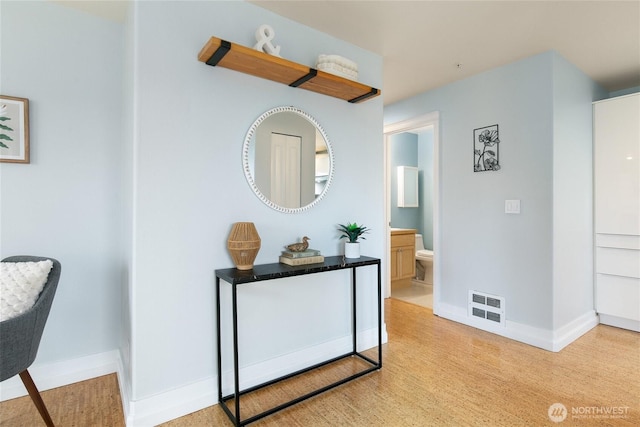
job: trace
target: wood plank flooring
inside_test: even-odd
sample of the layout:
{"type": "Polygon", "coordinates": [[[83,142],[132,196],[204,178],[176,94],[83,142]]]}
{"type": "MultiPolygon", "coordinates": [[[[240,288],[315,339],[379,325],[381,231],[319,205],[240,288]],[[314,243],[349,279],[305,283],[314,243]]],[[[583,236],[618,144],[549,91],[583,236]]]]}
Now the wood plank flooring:
{"type": "MultiPolygon", "coordinates": [[[[383,369],[375,372],[252,424],[258,426],[537,426],[551,425],[596,426],[640,426],[640,334],[616,328],[600,325],[560,352],[552,353],[433,316],[430,310],[398,300],[386,299],[385,313],[390,342],[383,347],[383,369]],[[567,420],[558,424],[551,422],[548,415],[549,406],[561,402],[568,410],[567,420]]],[[[115,374],[43,392],[43,398],[57,426],[123,426],[124,422],[115,374]]],[[[38,413],[28,396],[0,403],[0,426],[5,427],[43,425],[38,413]]],[[[232,426],[218,404],[162,425],[168,427],[195,426],[232,426]]],[[[283,398],[323,379],[311,377],[274,389],[250,402],[246,410],[253,411],[269,401],[283,398]]],[[[337,370],[355,369],[347,363],[337,370]]]]}

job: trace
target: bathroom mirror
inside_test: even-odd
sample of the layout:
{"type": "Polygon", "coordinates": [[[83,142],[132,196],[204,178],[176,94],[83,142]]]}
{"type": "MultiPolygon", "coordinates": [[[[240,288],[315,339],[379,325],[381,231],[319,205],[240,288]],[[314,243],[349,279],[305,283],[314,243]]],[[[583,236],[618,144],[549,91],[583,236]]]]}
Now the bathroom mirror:
{"type": "Polygon", "coordinates": [[[419,172],[417,167],[403,166],[397,166],[398,200],[398,207],[408,208],[411,207],[419,207],[419,203],[418,182],[419,172]]]}
{"type": "Polygon", "coordinates": [[[309,209],[321,200],[327,192],[333,176],[334,162],[333,154],[329,140],[321,126],[312,116],[295,107],[284,106],[272,109],[261,115],[252,125],[246,135],[243,147],[243,169],[247,180],[254,193],[266,204],[273,209],[287,213],[296,213],[309,209]]]}

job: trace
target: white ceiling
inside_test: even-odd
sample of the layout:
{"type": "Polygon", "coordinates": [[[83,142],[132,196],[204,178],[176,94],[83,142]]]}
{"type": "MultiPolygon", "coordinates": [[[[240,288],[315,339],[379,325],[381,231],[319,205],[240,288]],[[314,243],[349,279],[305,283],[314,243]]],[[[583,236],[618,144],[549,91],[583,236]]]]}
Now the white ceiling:
{"type": "MultiPolygon", "coordinates": [[[[384,65],[383,97],[385,105],[449,83],[535,54],[554,49],[610,92],[640,85],[640,0],[616,1],[612,0],[590,1],[517,1],[513,0],[491,1],[476,0],[472,1],[405,1],[397,0],[375,1],[281,1],[259,0],[252,3],[303,24],[334,36],[382,56],[384,65]]],[[[109,13],[123,15],[123,1],[61,2],[114,19],[109,13]]]]}
{"type": "Polygon", "coordinates": [[[107,19],[119,22],[124,22],[126,17],[128,3],[137,0],[48,0],[61,5],[84,11],[94,15],[100,16],[107,19]]]}
{"type": "Polygon", "coordinates": [[[535,54],[554,49],[610,92],[640,85],[640,1],[383,1],[276,1],[260,0],[253,3],[296,21],[383,56],[384,69],[383,97],[385,105],[452,82],[535,54]]]}

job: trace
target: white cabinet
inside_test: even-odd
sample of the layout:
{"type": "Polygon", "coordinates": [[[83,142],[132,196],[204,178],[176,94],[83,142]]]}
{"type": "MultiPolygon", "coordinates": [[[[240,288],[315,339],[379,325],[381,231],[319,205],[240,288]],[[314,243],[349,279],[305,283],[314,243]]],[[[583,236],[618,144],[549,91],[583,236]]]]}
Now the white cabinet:
{"type": "Polygon", "coordinates": [[[640,331],[640,93],[594,103],[594,173],[595,253],[596,309],[602,323],[634,330],[640,331]]]}

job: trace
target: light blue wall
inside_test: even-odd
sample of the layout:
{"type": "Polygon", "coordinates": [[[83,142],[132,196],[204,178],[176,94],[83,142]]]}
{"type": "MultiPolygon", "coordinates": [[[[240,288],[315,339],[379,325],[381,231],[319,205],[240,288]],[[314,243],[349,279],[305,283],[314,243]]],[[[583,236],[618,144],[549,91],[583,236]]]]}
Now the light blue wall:
{"type": "Polygon", "coordinates": [[[433,128],[418,130],[414,132],[406,132],[390,135],[390,159],[391,185],[390,198],[391,227],[398,228],[413,228],[423,235],[424,248],[433,249],[433,195],[434,191],[433,172],[433,128]],[[397,208],[397,166],[417,166],[419,170],[419,208],[397,208]]]}
{"type": "MultiPolygon", "coordinates": [[[[282,56],[312,66],[318,54],[330,52],[351,58],[360,65],[359,81],[381,87],[383,58],[244,2],[138,2],[134,3],[136,51],[133,67],[135,93],[133,237],[132,330],[133,400],[138,400],[216,375],[214,368],[214,269],[233,266],[225,244],[233,222],[254,221],[263,243],[255,263],[276,262],[283,245],[309,235],[312,246],[328,256],[343,253],[335,225],[348,221],[362,223],[373,230],[361,246],[363,254],[382,258],[384,245],[384,192],[367,190],[383,188],[382,97],[356,105],[340,100],[217,67],[210,67],[196,60],[197,53],[212,35],[243,45],[253,45],[255,29],[267,22],[274,28],[282,56]],[[246,133],[253,121],[269,108],[290,104],[309,112],[325,129],[335,152],[335,178],[325,198],[315,208],[300,214],[283,214],[270,209],[253,194],[243,175],[240,150],[246,133]]],[[[241,368],[349,335],[349,297],[346,271],[241,287],[241,368]]],[[[364,287],[358,297],[365,308],[359,311],[361,329],[375,326],[375,296],[372,288],[364,287]]],[[[376,269],[364,269],[358,283],[372,283],[376,269]]]]}
{"type": "Polygon", "coordinates": [[[440,179],[441,191],[440,220],[441,242],[441,302],[466,309],[468,289],[472,289],[506,297],[509,305],[508,319],[549,329],[552,321],[551,298],[551,198],[552,178],[551,159],[553,131],[552,122],[552,54],[542,54],[478,75],[385,107],[385,123],[393,123],[435,111],[440,111],[440,179]],[[502,168],[499,172],[473,173],[473,129],[496,124],[500,124],[500,156],[502,168]],[[504,199],[522,199],[523,215],[504,215],[504,199]]]}
{"type": "MultiPolygon", "coordinates": [[[[54,256],[63,263],[62,279],[39,354],[39,362],[62,361],[120,348],[126,405],[196,384],[213,384],[215,376],[214,269],[233,266],[225,245],[232,222],[254,221],[263,242],[256,263],[276,262],[282,246],[309,234],[313,246],[328,256],[344,253],[335,225],[349,220],[365,224],[372,230],[362,245],[363,254],[384,258],[384,200],[383,189],[382,96],[359,105],[201,63],[196,56],[211,35],[244,45],[253,46],[255,29],[266,22],[273,26],[284,57],[311,66],[319,53],[335,53],[357,61],[362,82],[379,88],[382,84],[382,57],[243,2],[131,2],[128,22],[119,25],[48,1],[44,2],[2,2],[2,94],[31,98],[31,165],[0,164],[2,199],[2,254],[31,253],[54,256]],[[241,168],[241,146],[248,128],[265,110],[289,104],[307,111],[324,127],[335,153],[335,178],[325,198],[310,211],[293,215],[272,211],[252,193],[241,168]]],[[[300,280],[296,278],[241,288],[241,368],[350,335],[348,272],[332,272],[300,280]]],[[[359,269],[359,332],[372,330],[376,321],[375,269],[359,269]]],[[[206,387],[210,396],[188,406],[213,403],[213,389],[206,387]]],[[[135,417],[144,412],[139,404],[129,415],[135,417]]]]}
{"type": "Polygon", "coordinates": [[[420,213],[421,208],[402,208],[398,207],[398,179],[397,166],[407,166],[418,167],[418,135],[407,132],[391,135],[390,139],[391,173],[390,203],[391,227],[396,228],[412,228],[420,230],[420,213]]]}
{"type": "Polygon", "coordinates": [[[0,163],[1,199],[0,248],[1,256],[28,254],[55,257],[62,263],[61,279],[40,347],[36,363],[51,363],[114,350],[119,346],[121,304],[119,287],[121,268],[119,221],[121,209],[120,184],[121,131],[122,39],[121,25],[48,2],[3,2],[1,6],[1,94],[29,98],[31,164],[0,163]]]}
{"type": "MultiPolygon", "coordinates": [[[[506,297],[508,320],[543,330],[552,330],[554,326],[553,291],[554,267],[554,172],[561,166],[554,162],[554,109],[556,100],[554,82],[558,61],[556,52],[547,52],[451,84],[385,107],[385,123],[394,123],[434,111],[440,113],[440,168],[441,302],[464,314],[467,304],[468,290],[472,289],[506,297]],[[473,129],[494,124],[500,125],[500,161],[502,168],[499,172],[474,173],[472,167],[473,151],[473,129]],[[521,215],[504,214],[504,202],[508,199],[521,199],[521,215]]],[[[596,96],[583,84],[578,106],[584,112],[596,96]]],[[[582,114],[574,123],[587,133],[591,133],[590,118],[582,114]]],[[[580,231],[581,237],[590,232],[583,227],[580,231]]],[[[574,209],[583,209],[583,200],[574,209]]],[[[588,282],[582,291],[589,292],[588,282]]],[[[588,265],[582,267],[584,274],[588,265]]]]}

